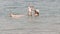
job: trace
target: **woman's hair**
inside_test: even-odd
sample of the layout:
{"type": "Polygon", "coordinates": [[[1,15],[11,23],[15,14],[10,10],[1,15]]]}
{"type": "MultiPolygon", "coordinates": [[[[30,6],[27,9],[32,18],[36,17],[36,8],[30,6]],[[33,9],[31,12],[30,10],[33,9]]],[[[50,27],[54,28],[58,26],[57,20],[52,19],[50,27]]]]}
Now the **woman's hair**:
{"type": "Polygon", "coordinates": [[[35,14],[38,14],[39,16],[39,12],[35,10],[35,14]]]}

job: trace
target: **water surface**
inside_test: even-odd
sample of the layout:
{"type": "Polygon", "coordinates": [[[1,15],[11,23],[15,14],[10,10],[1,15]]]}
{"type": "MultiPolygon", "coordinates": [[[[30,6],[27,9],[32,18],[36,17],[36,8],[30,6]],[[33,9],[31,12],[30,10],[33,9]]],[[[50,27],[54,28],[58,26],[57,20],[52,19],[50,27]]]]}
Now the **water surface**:
{"type": "Polygon", "coordinates": [[[60,32],[60,0],[0,0],[0,34],[59,34],[60,32]],[[37,7],[35,8],[40,10],[39,14],[40,13],[41,14],[37,17],[31,16],[33,17],[28,16],[27,15],[27,11],[28,13],[27,8],[29,5],[30,2],[33,6],[37,7]],[[14,13],[18,14],[16,13],[25,15],[27,16],[25,16],[18,19],[14,19],[10,17],[9,18],[9,13],[14,13]]]}

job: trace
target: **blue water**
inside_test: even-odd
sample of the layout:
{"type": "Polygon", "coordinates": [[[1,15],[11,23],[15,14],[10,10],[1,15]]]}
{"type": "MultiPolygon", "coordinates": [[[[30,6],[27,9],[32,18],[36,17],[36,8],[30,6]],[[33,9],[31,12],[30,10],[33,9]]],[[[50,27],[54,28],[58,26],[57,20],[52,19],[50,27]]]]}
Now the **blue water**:
{"type": "Polygon", "coordinates": [[[60,34],[60,0],[0,0],[0,34],[60,34]],[[37,17],[33,17],[35,16],[30,17],[32,16],[28,16],[27,15],[27,11],[28,13],[27,8],[29,5],[30,2],[34,7],[35,5],[35,8],[40,10],[39,14],[40,13],[41,14],[37,17]],[[25,16],[18,19],[14,19],[10,17],[9,16],[10,13],[14,13],[18,14],[16,13],[25,15],[27,16],[25,16]]]}

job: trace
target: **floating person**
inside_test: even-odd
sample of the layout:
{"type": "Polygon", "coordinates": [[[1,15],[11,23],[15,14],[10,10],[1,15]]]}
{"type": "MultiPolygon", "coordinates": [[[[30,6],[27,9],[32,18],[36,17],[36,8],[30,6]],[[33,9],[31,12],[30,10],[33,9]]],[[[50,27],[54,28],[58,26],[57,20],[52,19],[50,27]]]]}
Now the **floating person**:
{"type": "Polygon", "coordinates": [[[39,10],[37,9],[34,10],[34,15],[37,16],[39,16],[39,10]]]}
{"type": "Polygon", "coordinates": [[[10,16],[11,17],[17,19],[24,16],[26,15],[19,15],[11,13],[10,16]]]}

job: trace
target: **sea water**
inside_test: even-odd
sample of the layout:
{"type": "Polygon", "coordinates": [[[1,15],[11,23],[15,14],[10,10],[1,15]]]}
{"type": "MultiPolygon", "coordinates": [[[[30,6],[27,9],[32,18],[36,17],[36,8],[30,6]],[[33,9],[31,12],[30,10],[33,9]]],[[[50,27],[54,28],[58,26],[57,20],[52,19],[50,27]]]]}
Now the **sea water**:
{"type": "Polygon", "coordinates": [[[60,34],[60,0],[0,0],[0,34],[60,34]],[[29,3],[35,7],[37,10],[38,8],[40,12],[38,13],[40,13],[38,17],[37,15],[36,18],[33,14],[33,16],[29,16],[27,15],[28,13],[28,9],[29,3]],[[8,15],[11,13],[19,14],[24,15],[26,16],[23,17],[18,18],[20,19],[14,19],[8,15]]]}

